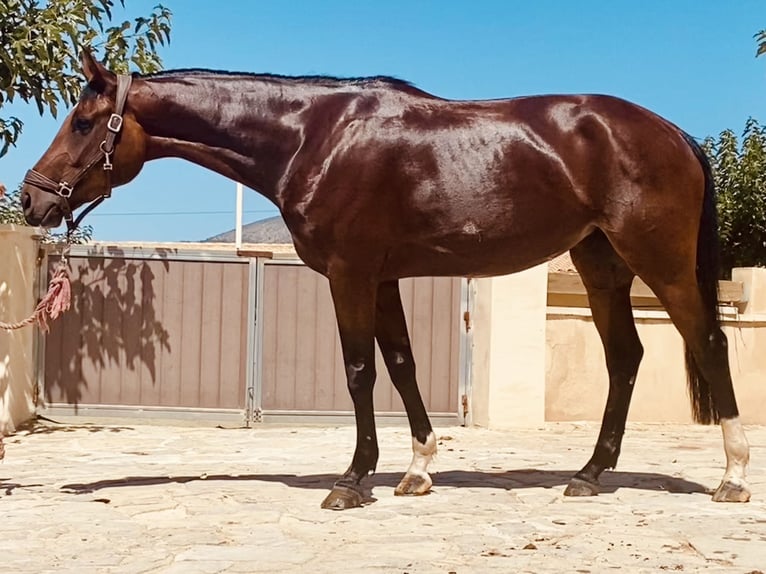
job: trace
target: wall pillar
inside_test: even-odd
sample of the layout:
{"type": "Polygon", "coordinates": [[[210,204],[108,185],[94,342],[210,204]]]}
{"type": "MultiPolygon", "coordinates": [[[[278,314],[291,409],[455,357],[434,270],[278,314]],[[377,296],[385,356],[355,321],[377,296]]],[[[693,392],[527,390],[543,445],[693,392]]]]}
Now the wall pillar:
{"type": "Polygon", "coordinates": [[[744,314],[761,314],[766,313],[766,269],[762,268],[734,268],[732,271],[732,280],[743,283],[744,294],[743,292],[744,306],[740,307],[739,311],[744,314]]]}
{"type": "MultiPolygon", "coordinates": [[[[0,223],[0,320],[10,323],[24,319],[33,311],[37,301],[36,285],[37,263],[40,236],[35,228],[0,223]]],[[[34,347],[35,327],[29,326],[15,331],[0,330],[0,435],[14,432],[19,425],[35,415],[35,366],[34,347]]]]}
{"type": "Polygon", "coordinates": [[[472,325],[474,343],[472,373],[472,420],[474,424],[496,429],[543,424],[545,417],[546,313],[548,265],[543,264],[510,276],[476,279],[476,294],[472,325]]]}

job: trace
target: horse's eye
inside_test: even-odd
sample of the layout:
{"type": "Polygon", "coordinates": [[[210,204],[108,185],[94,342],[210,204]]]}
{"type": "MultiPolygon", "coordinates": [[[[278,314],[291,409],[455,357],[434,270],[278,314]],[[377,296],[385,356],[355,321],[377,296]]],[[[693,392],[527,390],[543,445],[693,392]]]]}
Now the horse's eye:
{"type": "Polygon", "coordinates": [[[83,118],[76,118],[74,121],[74,129],[82,133],[83,134],[87,134],[91,129],[93,125],[91,121],[83,118]]]}

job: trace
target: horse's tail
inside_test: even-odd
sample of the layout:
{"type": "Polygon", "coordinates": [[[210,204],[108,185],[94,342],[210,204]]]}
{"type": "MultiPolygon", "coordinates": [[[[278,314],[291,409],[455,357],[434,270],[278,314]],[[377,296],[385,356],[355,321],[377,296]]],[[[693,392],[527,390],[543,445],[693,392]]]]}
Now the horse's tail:
{"type": "MultiPolygon", "coordinates": [[[[715,189],[711,166],[704,150],[690,135],[682,132],[683,136],[701,165],[704,175],[704,196],[697,243],[696,268],[697,282],[705,310],[707,324],[712,327],[711,333],[717,336],[720,328],[720,320],[718,308],[718,282],[720,265],[719,255],[718,225],[715,189]]],[[[712,396],[710,383],[704,378],[687,344],[685,352],[688,386],[694,420],[702,424],[718,423],[721,418],[712,396]]]]}

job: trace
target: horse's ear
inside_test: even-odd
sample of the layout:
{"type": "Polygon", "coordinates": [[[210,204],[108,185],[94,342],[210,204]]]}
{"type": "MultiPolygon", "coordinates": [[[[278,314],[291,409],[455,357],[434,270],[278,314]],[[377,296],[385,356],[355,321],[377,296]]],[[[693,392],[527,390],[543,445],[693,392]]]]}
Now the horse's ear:
{"type": "Polygon", "coordinates": [[[90,88],[98,93],[104,93],[116,85],[116,75],[95,59],[88,48],[84,48],[81,55],[81,60],[83,72],[90,88]]]}

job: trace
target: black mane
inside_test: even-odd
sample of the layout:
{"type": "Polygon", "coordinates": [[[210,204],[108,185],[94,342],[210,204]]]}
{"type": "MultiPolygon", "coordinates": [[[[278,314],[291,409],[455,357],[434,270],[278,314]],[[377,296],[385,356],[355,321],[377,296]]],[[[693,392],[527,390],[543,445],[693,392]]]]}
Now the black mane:
{"type": "Polygon", "coordinates": [[[406,88],[415,88],[410,82],[390,76],[381,75],[366,77],[339,77],[328,75],[309,75],[293,76],[277,74],[241,72],[199,68],[183,68],[162,71],[150,74],[135,76],[144,79],[170,79],[185,76],[199,77],[210,76],[224,76],[250,78],[259,80],[300,82],[310,84],[326,86],[341,86],[345,85],[360,86],[384,83],[395,87],[406,88]]]}

